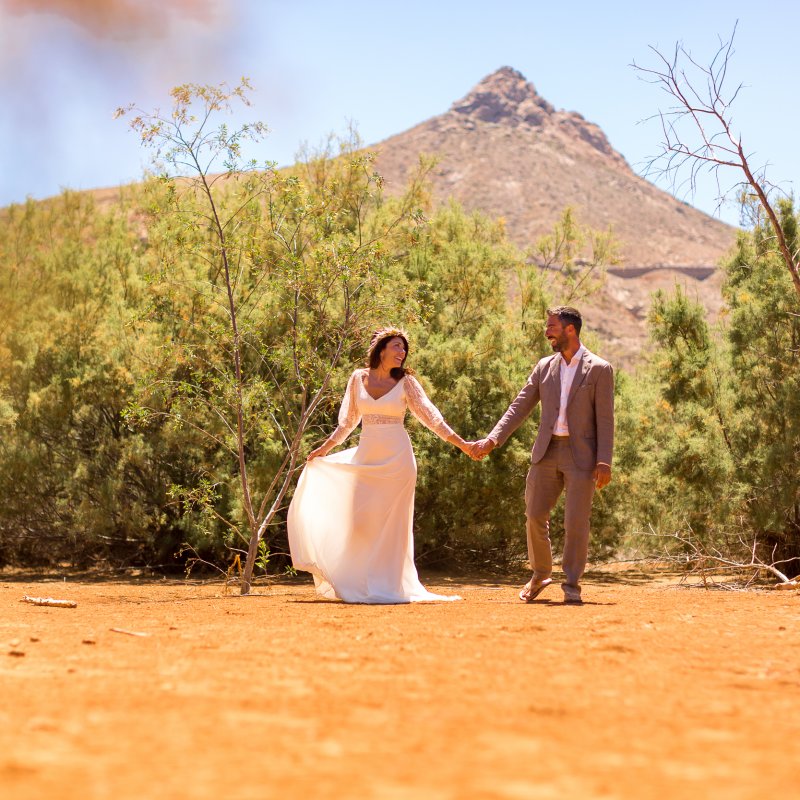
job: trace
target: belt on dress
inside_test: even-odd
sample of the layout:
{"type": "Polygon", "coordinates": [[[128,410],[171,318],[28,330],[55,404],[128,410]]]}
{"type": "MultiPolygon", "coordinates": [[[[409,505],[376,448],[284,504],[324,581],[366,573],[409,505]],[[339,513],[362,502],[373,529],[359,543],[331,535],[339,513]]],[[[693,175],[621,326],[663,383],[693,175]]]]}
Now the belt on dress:
{"type": "Polygon", "coordinates": [[[377,414],[364,414],[362,417],[362,426],[383,425],[403,424],[404,418],[402,417],[377,414]]]}
{"type": "Polygon", "coordinates": [[[570,438],[569,435],[560,435],[552,434],[550,439],[559,440],[567,440],[570,438]]]}

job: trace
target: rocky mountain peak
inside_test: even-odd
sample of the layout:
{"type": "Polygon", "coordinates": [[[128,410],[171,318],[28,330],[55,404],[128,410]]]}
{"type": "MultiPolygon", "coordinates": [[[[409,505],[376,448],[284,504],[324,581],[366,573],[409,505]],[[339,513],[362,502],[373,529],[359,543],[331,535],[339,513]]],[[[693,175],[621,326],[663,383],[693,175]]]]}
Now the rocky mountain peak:
{"type": "Polygon", "coordinates": [[[435,155],[438,161],[429,176],[433,198],[443,204],[455,199],[469,211],[478,210],[494,218],[502,217],[511,240],[526,250],[552,231],[567,206],[574,208],[579,223],[600,231],[611,230],[626,268],[609,272],[606,287],[593,297],[585,313],[588,324],[604,336],[612,362],[632,364],[649,340],[645,321],[651,291],[685,280],[705,303],[712,320],[722,301],[713,266],[735,241],[735,230],[681,202],[636,174],[608,141],[602,129],[576,111],[555,110],[515,68],[503,67],[484,78],[448,110],[378,144],[378,167],[388,191],[400,195],[418,170],[420,154],[435,155]]]}
{"type": "Polygon", "coordinates": [[[452,105],[450,111],[442,119],[471,128],[477,124],[486,123],[525,129],[555,137],[568,147],[570,143],[588,147],[619,167],[628,169],[625,159],[611,146],[602,130],[596,125],[588,121],[579,113],[557,110],[546,100],[538,94],[534,86],[522,73],[505,65],[483,79],[463,98],[452,105]]]}
{"type": "Polygon", "coordinates": [[[575,111],[556,110],[519,71],[504,66],[484,78],[448,110],[378,144],[378,167],[388,186],[400,193],[415,170],[421,154],[435,155],[439,161],[431,179],[434,196],[442,201],[454,198],[468,208],[505,218],[511,239],[526,248],[539,237],[550,232],[566,206],[573,207],[583,223],[601,231],[612,227],[627,266],[712,266],[733,242],[734,230],[680,202],[638,176],[611,145],[601,128],[575,111]]]}
{"type": "Polygon", "coordinates": [[[521,124],[540,126],[555,111],[554,107],[538,94],[534,86],[518,70],[505,66],[484,78],[463,98],[452,105],[451,111],[485,122],[510,124],[514,126],[521,124]]]}

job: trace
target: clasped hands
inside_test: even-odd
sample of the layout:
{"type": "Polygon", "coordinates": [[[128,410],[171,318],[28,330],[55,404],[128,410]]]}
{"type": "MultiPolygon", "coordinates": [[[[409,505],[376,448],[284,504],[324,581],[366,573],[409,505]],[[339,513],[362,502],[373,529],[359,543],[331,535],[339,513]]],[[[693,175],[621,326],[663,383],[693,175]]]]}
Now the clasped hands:
{"type": "Polygon", "coordinates": [[[465,447],[462,451],[474,460],[479,461],[486,457],[496,446],[495,442],[487,438],[471,442],[465,442],[465,447]]]}

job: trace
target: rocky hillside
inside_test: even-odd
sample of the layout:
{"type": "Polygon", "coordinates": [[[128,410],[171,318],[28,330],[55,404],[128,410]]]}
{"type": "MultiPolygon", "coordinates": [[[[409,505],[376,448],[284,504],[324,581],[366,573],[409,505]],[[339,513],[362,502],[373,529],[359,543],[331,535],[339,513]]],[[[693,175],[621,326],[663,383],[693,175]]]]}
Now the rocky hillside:
{"type": "Polygon", "coordinates": [[[506,220],[510,237],[523,248],[550,230],[566,205],[573,205],[581,222],[601,230],[611,227],[621,245],[623,268],[610,275],[606,293],[585,310],[589,324],[600,331],[618,362],[630,365],[639,360],[639,352],[646,342],[645,319],[651,289],[681,283],[704,303],[712,318],[720,308],[719,277],[708,270],[689,275],[675,267],[714,267],[735,240],[735,229],[681,202],[637,175],[610,143],[601,129],[577,113],[554,109],[517,70],[505,66],[487,77],[444,113],[375,145],[379,155],[378,166],[390,191],[400,191],[422,153],[440,158],[433,176],[433,191],[439,201],[453,196],[469,209],[478,209],[506,220]],[[658,272],[634,271],[626,277],[625,268],[654,267],[658,272]]]}
{"type": "Polygon", "coordinates": [[[612,147],[601,129],[575,112],[558,111],[537,93],[533,85],[515,70],[505,66],[480,82],[476,87],[444,113],[376,145],[379,152],[379,167],[390,188],[400,189],[422,153],[438,155],[440,161],[432,182],[438,198],[454,197],[471,209],[475,208],[506,219],[511,237],[523,247],[550,229],[565,205],[574,205],[582,221],[600,230],[612,226],[622,245],[626,265],[637,266],[714,265],[734,239],[733,228],[677,200],[634,173],[621,154],[612,147]]]}

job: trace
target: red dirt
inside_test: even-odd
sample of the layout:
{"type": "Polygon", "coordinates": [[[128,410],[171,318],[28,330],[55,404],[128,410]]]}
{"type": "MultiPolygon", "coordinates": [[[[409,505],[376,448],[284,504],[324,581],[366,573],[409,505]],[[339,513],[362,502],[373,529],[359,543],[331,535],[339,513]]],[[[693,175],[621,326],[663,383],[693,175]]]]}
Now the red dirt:
{"type": "Polygon", "coordinates": [[[481,583],[431,579],[429,589],[463,594],[463,603],[382,607],[316,602],[310,584],[290,583],[258,587],[256,596],[224,595],[220,585],[143,581],[29,581],[18,575],[0,575],[0,795],[7,800],[42,798],[392,798],[721,798],[792,797],[800,761],[800,643],[798,633],[799,592],[690,590],[640,576],[594,573],[585,584],[583,607],[564,606],[556,585],[529,606],[517,601],[518,579],[481,583]],[[18,602],[24,594],[77,600],[77,609],[40,608],[18,602]],[[112,632],[112,628],[146,633],[145,638],[112,632]]]}

